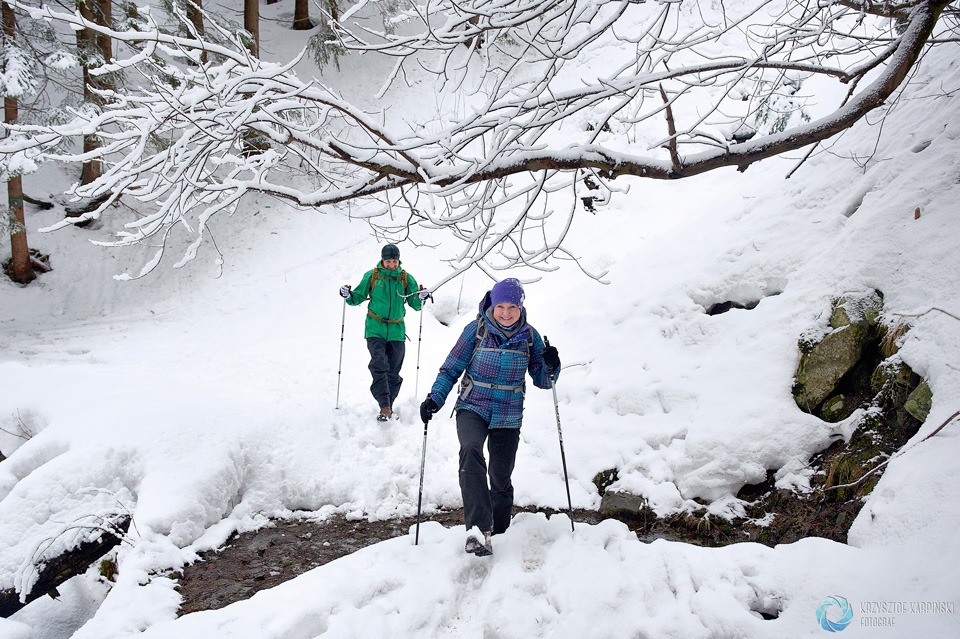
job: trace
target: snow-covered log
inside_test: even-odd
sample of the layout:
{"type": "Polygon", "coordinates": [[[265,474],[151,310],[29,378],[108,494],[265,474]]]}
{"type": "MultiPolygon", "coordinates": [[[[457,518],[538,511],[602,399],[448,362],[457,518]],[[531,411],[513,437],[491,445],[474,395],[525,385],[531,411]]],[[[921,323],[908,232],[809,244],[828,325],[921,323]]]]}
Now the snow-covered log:
{"type": "Polygon", "coordinates": [[[121,543],[122,537],[130,527],[131,519],[129,515],[121,515],[104,521],[102,525],[94,527],[83,527],[74,547],[52,558],[46,556],[40,564],[29,566],[31,572],[35,572],[34,578],[29,581],[32,585],[24,593],[13,588],[0,590],[0,617],[7,618],[33,601],[49,594],[54,597],[57,587],[73,577],[82,574],[95,562],[121,543]]]}

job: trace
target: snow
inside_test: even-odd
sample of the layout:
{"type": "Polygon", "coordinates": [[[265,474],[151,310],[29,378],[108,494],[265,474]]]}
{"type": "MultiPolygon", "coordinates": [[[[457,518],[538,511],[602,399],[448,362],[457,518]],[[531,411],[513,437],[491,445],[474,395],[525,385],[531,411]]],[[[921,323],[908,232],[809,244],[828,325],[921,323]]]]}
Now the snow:
{"type": "MultiPolygon", "coordinates": [[[[119,578],[108,588],[93,570],[0,623],[0,637],[15,639],[146,637],[287,639],[321,637],[820,637],[815,611],[826,596],[844,596],[855,608],[844,637],[952,637],[960,633],[958,563],[960,422],[921,442],[960,406],[960,260],[956,203],[960,197],[960,68],[949,50],[931,53],[880,128],[873,115],[811,157],[786,181],[799,156],[667,183],[635,179],[596,214],[575,220],[571,243],[589,265],[607,269],[604,286],[568,264],[526,285],[529,320],[559,348],[565,371],[557,388],[572,500],[579,509],[599,506],[593,476],[611,467],[621,470],[616,488],[642,494],[660,515],[692,510],[705,500],[715,515],[738,514],[737,490],[774,470],[779,488],[807,488],[807,461],[836,435],[849,436],[856,417],[831,425],[798,410],[790,393],[800,336],[825,328],[833,297],[882,290],[886,317],[911,323],[900,354],[933,388],[932,412],[905,452],[891,462],[842,544],[814,537],[774,548],[748,543],[708,549],[666,540],[643,542],[617,521],[571,527],[566,517],[520,514],[486,560],[463,554],[464,530],[426,522],[415,546],[412,534],[368,547],[231,606],[177,618],[176,570],[239,531],[255,530],[276,517],[382,519],[416,513],[423,428],[416,407],[491,280],[474,272],[441,287],[423,317],[412,316],[398,422],[380,426],[368,390],[362,309],[344,308],[335,290],[375,265],[379,249],[366,224],[337,215],[293,210],[272,200],[246,199],[232,219],[211,219],[208,227],[222,256],[207,244],[180,270],[163,263],[139,281],[115,281],[115,274],[139,271],[156,247],[105,249],[86,242],[109,231],[67,228],[41,235],[34,230],[56,223],[63,211],[28,211],[31,245],[51,254],[56,269],[25,289],[0,281],[0,449],[9,458],[0,464],[0,589],[33,583],[28,559],[68,548],[77,527],[101,513],[130,513],[135,525],[118,552],[119,578]],[[727,300],[760,304],[709,317],[704,309],[727,300]],[[894,616],[865,613],[877,601],[907,604],[894,616]],[[954,612],[911,612],[911,604],[947,602],[954,612]],[[892,618],[893,626],[870,627],[879,618],[892,618]]],[[[563,509],[566,503],[552,394],[532,389],[529,394],[514,482],[517,504],[563,509]]],[[[445,409],[430,423],[424,481],[425,511],[459,506],[454,424],[445,409]]],[[[441,242],[417,248],[401,243],[402,264],[427,286],[444,279],[449,246],[441,242]]],[[[49,166],[24,179],[26,190],[46,196],[70,185],[66,169],[49,166]]],[[[416,93],[408,93],[395,108],[414,108],[416,93]]],[[[330,81],[352,78],[344,63],[330,81]]],[[[378,85],[363,73],[357,85],[378,85]]]]}

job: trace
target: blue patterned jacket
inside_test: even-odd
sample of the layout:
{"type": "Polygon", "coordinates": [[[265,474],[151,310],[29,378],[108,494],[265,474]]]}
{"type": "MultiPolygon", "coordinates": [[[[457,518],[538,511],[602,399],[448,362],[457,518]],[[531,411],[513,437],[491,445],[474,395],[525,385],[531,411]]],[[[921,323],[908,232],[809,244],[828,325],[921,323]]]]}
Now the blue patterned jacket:
{"type": "Polygon", "coordinates": [[[468,375],[461,387],[454,410],[470,410],[488,422],[490,428],[521,428],[525,381],[527,371],[538,388],[551,389],[550,379],[542,358],[544,343],[539,333],[526,322],[526,310],[521,310],[520,328],[508,337],[493,320],[490,313],[490,299],[488,291],[480,305],[480,316],[466,326],[442,366],[429,396],[442,408],[451,391],[466,369],[468,375]],[[486,334],[474,354],[478,322],[486,322],[486,334]]]}

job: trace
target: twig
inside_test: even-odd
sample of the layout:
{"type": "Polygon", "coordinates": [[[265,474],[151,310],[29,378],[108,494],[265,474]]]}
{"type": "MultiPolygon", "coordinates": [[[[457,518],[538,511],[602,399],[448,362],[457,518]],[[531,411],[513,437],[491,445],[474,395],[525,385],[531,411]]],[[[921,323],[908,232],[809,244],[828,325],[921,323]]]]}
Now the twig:
{"type": "Polygon", "coordinates": [[[795,172],[809,159],[814,152],[819,146],[821,142],[816,142],[809,148],[807,152],[804,156],[786,175],[784,179],[790,179],[795,172]]]}
{"type": "Polygon", "coordinates": [[[959,321],[960,321],[960,317],[950,312],[945,310],[938,307],[932,307],[927,310],[923,312],[910,314],[908,313],[892,313],[892,315],[903,317],[921,317],[933,311],[938,311],[947,315],[959,321]]]}
{"type": "Polygon", "coordinates": [[[902,449],[898,452],[866,473],[857,481],[847,484],[833,486],[825,488],[824,491],[838,490],[841,489],[858,487],[869,477],[882,469],[892,460],[900,456],[908,450],[934,436],[952,421],[960,415],[960,411],[956,411],[935,430],[913,445],[908,448],[902,449]]]}
{"type": "Polygon", "coordinates": [[[13,432],[4,428],[0,427],[0,431],[21,439],[28,440],[34,436],[34,435],[26,425],[20,416],[19,411],[16,411],[16,416],[20,431],[19,433],[13,432]]]}
{"type": "Polygon", "coordinates": [[[668,150],[670,154],[672,166],[675,171],[679,172],[681,166],[681,162],[677,148],[677,133],[671,104],[661,83],[659,88],[660,94],[665,104],[665,113],[668,129],[669,138],[667,144],[668,150]]]}

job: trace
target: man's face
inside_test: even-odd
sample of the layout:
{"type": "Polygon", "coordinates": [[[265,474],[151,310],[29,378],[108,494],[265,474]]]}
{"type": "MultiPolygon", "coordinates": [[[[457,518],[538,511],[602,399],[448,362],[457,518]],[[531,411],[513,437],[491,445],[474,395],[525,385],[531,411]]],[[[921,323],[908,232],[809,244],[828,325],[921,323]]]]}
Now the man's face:
{"type": "Polygon", "coordinates": [[[384,269],[390,270],[394,270],[398,268],[399,264],[399,259],[386,259],[382,261],[382,265],[384,269]]]}

